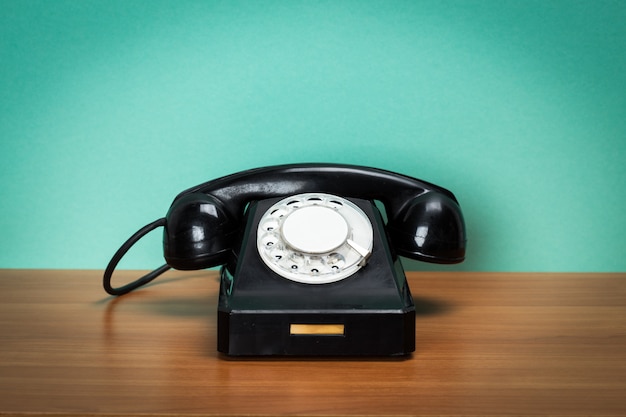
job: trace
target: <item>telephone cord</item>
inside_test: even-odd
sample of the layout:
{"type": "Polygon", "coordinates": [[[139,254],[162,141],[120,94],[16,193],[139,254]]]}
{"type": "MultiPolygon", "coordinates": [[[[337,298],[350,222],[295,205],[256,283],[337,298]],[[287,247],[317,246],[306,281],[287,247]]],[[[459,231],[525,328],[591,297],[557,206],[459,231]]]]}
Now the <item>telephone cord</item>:
{"type": "Polygon", "coordinates": [[[114,287],[110,284],[113,273],[119,262],[126,254],[134,244],[147,234],[157,228],[165,225],[165,218],[161,218],[143,227],[130,237],[116,252],[111,259],[105,270],[103,277],[103,287],[108,294],[118,296],[123,295],[135,289],[148,283],[171,268],[169,265],[165,264],[143,276],[127,284],[120,287],[114,287]]]}

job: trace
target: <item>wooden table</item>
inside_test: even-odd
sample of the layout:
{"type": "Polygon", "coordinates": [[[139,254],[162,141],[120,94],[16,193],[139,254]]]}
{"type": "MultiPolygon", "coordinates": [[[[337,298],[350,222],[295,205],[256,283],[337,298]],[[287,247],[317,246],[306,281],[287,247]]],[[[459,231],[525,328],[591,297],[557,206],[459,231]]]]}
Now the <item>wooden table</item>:
{"type": "MultiPolygon", "coordinates": [[[[149,286],[120,298],[108,297],[101,288],[101,271],[1,270],[0,277],[0,414],[75,415],[310,415],[626,415],[626,274],[562,274],[433,272],[408,274],[417,309],[417,351],[407,359],[231,359],[216,353],[216,310],[218,281],[215,271],[188,272],[170,271],[149,286]]],[[[119,271],[115,277],[131,280],[138,272],[119,271]]]]}

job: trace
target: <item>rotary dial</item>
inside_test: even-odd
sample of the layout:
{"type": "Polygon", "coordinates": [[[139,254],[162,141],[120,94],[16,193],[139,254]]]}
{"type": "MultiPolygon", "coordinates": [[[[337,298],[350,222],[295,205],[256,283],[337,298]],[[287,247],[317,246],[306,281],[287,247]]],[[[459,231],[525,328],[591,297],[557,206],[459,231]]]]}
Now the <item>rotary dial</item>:
{"type": "Polygon", "coordinates": [[[373,244],[373,235],[372,226],[366,214],[355,204],[341,197],[320,193],[305,193],[286,198],[271,206],[260,220],[257,232],[257,246],[259,254],[266,265],[282,277],[298,282],[310,284],[321,284],[339,281],[353,274],[365,265],[371,253],[373,244]]]}

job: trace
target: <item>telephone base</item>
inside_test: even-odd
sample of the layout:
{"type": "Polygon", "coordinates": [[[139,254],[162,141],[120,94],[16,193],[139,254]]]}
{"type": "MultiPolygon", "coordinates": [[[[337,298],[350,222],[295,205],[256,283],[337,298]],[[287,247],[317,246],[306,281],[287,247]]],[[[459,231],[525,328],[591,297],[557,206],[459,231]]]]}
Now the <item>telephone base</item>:
{"type": "Polygon", "coordinates": [[[371,202],[358,199],[351,199],[367,216],[373,225],[373,250],[366,265],[349,277],[336,282],[321,284],[304,284],[278,276],[261,261],[252,230],[256,230],[260,217],[277,199],[270,199],[252,203],[247,212],[249,220],[236,265],[222,267],[218,307],[218,351],[234,356],[280,355],[315,356],[394,356],[410,354],[415,348],[415,308],[400,260],[392,254],[384,235],[384,226],[379,212],[371,202]]]}

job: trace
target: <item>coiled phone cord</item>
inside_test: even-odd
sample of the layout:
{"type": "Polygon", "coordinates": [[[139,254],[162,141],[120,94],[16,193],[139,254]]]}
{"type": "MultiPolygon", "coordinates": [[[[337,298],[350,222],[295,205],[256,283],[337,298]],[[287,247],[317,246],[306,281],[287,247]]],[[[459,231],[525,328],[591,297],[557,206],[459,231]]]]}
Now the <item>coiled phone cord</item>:
{"type": "Polygon", "coordinates": [[[106,268],[103,277],[103,287],[108,294],[117,296],[125,294],[135,289],[148,283],[171,268],[167,263],[138,279],[120,287],[112,287],[111,280],[113,273],[120,260],[121,260],[134,244],[147,234],[157,228],[165,225],[165,218],[161,218],[143,227],[130,237],[117,251],[113,256],[106,268]]]}

